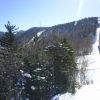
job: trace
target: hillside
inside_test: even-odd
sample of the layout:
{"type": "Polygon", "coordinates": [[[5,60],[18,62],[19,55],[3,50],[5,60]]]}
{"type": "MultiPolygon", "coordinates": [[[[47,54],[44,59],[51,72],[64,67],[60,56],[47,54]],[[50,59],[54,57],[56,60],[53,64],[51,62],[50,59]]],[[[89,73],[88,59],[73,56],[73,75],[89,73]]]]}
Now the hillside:
{"type": "MultiPolygon", "coordinates": [[[[72,93],[73,95],[76,91],[76,88],[80,88],[82,85],[87,84],[91,82],[92,84],[92,81],[87,80],[86,73],[86,69],[88,65],[88,59],[84,58],[92,52],[94,58],[93,50],[94,51],[99,55],[98,44],[99,46],[99,24],[98,19],[97,17],[93,17],[91,18],[86,18],[81,20],[49,27],[38,27],[30,28],[29,30],[25,31],[22,30],[16,33],[16,27],[10,24],[10,22],[9,21],[7,25],[5,25],[6,30],[5,34],[1,32],[2,33],[0,34],[5,36],[1,36],[0,43],[0,74],[1,83],[0,86],[0,94],[4,94],[0,99],[3,100],[2,98],[9,98],[9,100],[12,98],[19,100],[19,98],[29,98],[29,100],[50,100],[55,96],[58,94],[68,93],[72,93]],[[77,80],[78,76],[80,81],[77,80]],[[17,38],[17,43],[16,41],[17,38]]],[[[95,65],[94,66],[92,62],[93,67],[95,67],[95,65]]],[[[97,62],[96,64],[99,65],[97,62]]],[[[88,58],[91,59],[91,55],[90,58],[88,58]]]]}
{"type": "MultiPolygon", "coordinates": [[[[92,51],[91,48],[91,47],[93,43],[93,36],[94,38],[96,31],[97,26],[98,28],[98,20],[97,22],[98,17],[88,17],[90,18],[85,18],[80,20],[67,23],[57,25],[49,27],[34,27],[27,30],[26,31],[22,30],[18,31],[16,35],[16,37],[18,45],[26,45],[32,43],[30,42],[34,42],[34,37],[36,37],[36,35],[39,35],[40,40],[43,41],[41,40],[45,39],[45,42],[51,43],[53,38],[56,36],[58,37],[67,39],[67,40],[71,45],[75,51],[79,53],[79,50],[82,49],[82,54],[83,52],[88,53],[92,51]]],[[[0,36],[1,38],[3,34],[4,34],[4,32],[0,32],[0,36]]],[[[80,53],[79,56],[81,53],[80,51],[80,53]]]]}
{"type": "Polygon", "coordinates": [[[39,38],[44,39],[45,39],[45,41],[50,43],[51,42],[52,42],[53,37],[56,36],[62,38],[66,38],[69,43],[71,44],[75,51],[79,53],[79,50],[82,49],[82,52],[89,53],[91,51],[91,47],[93,42],[93,36],[94,38],[96,31],[97,26],[98,28],[98,20],[97,22],[98,17],[92,17],[88,18],[85,18],[78,21],[74,21],[69,23],[62,24],[50,27],[36,27],[30,28],[30,29],[25,31],[21,31],[21,34],[17,34],[16,36],[18,44],[23,45],[29,44],[29,43],[33,41],[34,43],[33,39],[37,34],[38,36],[39,31],[41,33],[43,33],[39,35],[39,38]],[[84,51],[83,49],[84,47],[84,51]]]}

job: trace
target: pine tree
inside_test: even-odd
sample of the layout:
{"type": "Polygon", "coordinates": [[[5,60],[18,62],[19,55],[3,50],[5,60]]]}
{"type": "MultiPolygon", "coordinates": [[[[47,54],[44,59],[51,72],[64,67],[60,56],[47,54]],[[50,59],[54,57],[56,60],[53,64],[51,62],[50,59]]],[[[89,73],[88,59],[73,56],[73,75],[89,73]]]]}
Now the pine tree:
{"type": "Polygon", "coordinates": [[[75,61],[74,54],[73,50],[69,44],[64,40],[64,41],[60,43],[61,42],[58,42],[54,44],[47,47],[46,49],[49,59],[49,64],[51,64],[52,74],[52,87],[54,94],[55,95],[59,93],[69,92],[74,93],[75,91],[75,83],[76,79],[75,78],[77,69],[75,61]]]}
{"type": "Polygon", "coordinates": [[[1,78],[0,83],[4,82],[4,84],[0,84],[0,91],[1,89],[0,93],[1,91],[0,95],[5,94],[6,94],[6,98],[8,98],[10,100],[10,99],[12,95],[15,91],[14,91],[17,78],[18,79],[20,72],[19,74],[19,69],[21,65],[19,58],[19,55],[17,51],[17,46],[14,34],[16,33],[16,29],[15,26],[11,25],[9,21],[7,25],[5,25],[6,30],[7,28],[7,32],[5,32],[4,36],[1,38],[0,43],[1,44],[0,51],[0,57],[1,55],[0,62],[0,74],[1,78]],[[3,87],[1,86],[4,85],[3,87]],[[2,90],[3,88],[3,92],[2,90]]]}
{"type": "Polygon", "coordinates": [[[17,29],[16,26],[10,24],[9,20],[6,26],[5,24],[5,28],[7,29],[7,33],[6,31],[5,33],[1,40],[0,39],[1,46],[5,47],[8,48],[6,47],[10,48],[14,48],[16,45],[15,35],[17,31],[18,27],[17,29]]]}
{"type": "Polygon", "coordinates": [[[24,71],[29,73],[32,77],[28,80],[27,80],[29,84],[26,85],[26,91],[25,89],[26,94],[29,94],[29,98],[37,99],[41,100],[47,100],[51,98],[57,94],[61,93],[68,92],[74,93],[75,92],[75,88],[76,74],[77,68],[74,56],[74,53],[72,47],[65,41],[67,40],[63,40],[60,42],[61,40],[59,39],[53,41],[52,45],[47,44],[48,46],[44,45],[46,46],[44,48],[40,49],[38,48],[40,47],[38,42],[40,41],[34,41],[36,42],[32,45],[31,43],[31,47],[27,48],[28,49],[26,53],[24,49],[24,71]],[[31,90],[30,86],[34,86],[35,88],[35,90],[31,90]],[[41,58],[41,53],[43,59],[39,59],[41,58]],[[44,49],[45,48],[45,50],[41,50],[44,49]]]}

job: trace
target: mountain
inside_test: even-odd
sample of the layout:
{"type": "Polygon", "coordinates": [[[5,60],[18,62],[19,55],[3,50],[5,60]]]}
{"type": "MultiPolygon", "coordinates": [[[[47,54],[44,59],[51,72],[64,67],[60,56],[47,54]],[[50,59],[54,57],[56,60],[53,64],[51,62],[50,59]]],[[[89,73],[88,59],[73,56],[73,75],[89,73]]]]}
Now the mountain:
{"type": "Polygon", "coordinates": [[[18,43],[22,44],[26,44],[27,43],[35,36],[36,36],[37,33],[47,28],[41,27],[34,27],[29,29],[25,31],[24,31],[20,34],[16,35],[17,37],[17,39],[18,43]]]}
{"type": "Polygon", "coordinates": [[[33,37],[37,35],[37,33],[42,32],[41,37],[46,37],[47,39],[51,39],[49,38],[55,35],[59,35],[58,36],[67,38],[68,40],[75,38],[75,37],[78,38],[82,39],[89,36],[90,35],[95,35],[96,31],[96,29],[98,26],[98,17],[88,17],[90,18],[85,18],[78,21],[74,21],[69,23],[62,24],[50,27],[34,27],[29,29],[25,31],[21,31],[17,33],[19,34],[16,35],[18,43],[23,44],[27,44],[33,37]]]}
{"type": "Polygon", "coordinates": [[[5,32],[1,32],[0,30],[0,35],[1,37],[4,33],[5,32]]]}
{"type": "MultiPolygon", "coordinates": [[[[92,41],[93,43],[93,37],[95,36],[96,30],[99,24],[98,23],[98,17],[88,17],[90,18],[85,18],[80,20],[67,23],[57,25],[49,27],[34,27],[29,29],[25,31],[23,30],[19,30],[21,31],[17,32],[16,36],[17,42],[19,45],[26,45],[32,43],[30,42],[35,42],[33,41],[37,34],[38,38],[42,39],[46,38],[44,39],[48,42],[52,42],[52,38],[55,36],[57,36],[61,38],[66,38],[67,40],[77,52],[76,48],[80,48],[80,49],[85,47],[88,48],[91,43],[92,41]]],[[[0,32],[0,38],[4,33],[5,32],[0,32]]]]}

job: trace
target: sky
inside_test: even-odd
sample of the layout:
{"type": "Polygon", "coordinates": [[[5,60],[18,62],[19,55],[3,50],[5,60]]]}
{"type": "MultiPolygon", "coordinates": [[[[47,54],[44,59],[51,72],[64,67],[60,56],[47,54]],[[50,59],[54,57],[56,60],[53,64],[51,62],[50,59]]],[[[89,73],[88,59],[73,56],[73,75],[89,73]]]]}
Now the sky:
{"type": "Polygon", "coordinates": [[[83,18],[88,17],[94,17],[92,16],[100,17],[100,0],[0,0],[0,31],[5,31],[5,29],[4,25],[9,21],[12,23],[10,24],[16,25],[21,30],[26,30],[32,27],[44,27],[51,26],[59,24],[68,23],[66,22],[76,21],[83,18]]]}

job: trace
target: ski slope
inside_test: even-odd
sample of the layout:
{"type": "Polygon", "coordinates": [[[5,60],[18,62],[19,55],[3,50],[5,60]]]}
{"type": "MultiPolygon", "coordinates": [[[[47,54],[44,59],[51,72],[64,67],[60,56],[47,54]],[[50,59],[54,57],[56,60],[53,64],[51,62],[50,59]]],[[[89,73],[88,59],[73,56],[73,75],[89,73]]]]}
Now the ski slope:
{"type": "Polygon", "coordinates": [[[78,89],[75,95],[71,95],[70,93],[67,93],[60,95],[55,99],[53,100],[100,100],[100,56],[98,48],[99,44],[99,38],[100,30],[100,26],[98,29],[97,27],[96,35],[94,39],[93,49],[91,55],[88,55],[86,56],[89,62],[87,69],[88,71],[88,77],[91,82],[92,80],[92,84],[87,85],[83,85],[81,89],[80,87],[79,91],[78,89]]]}

